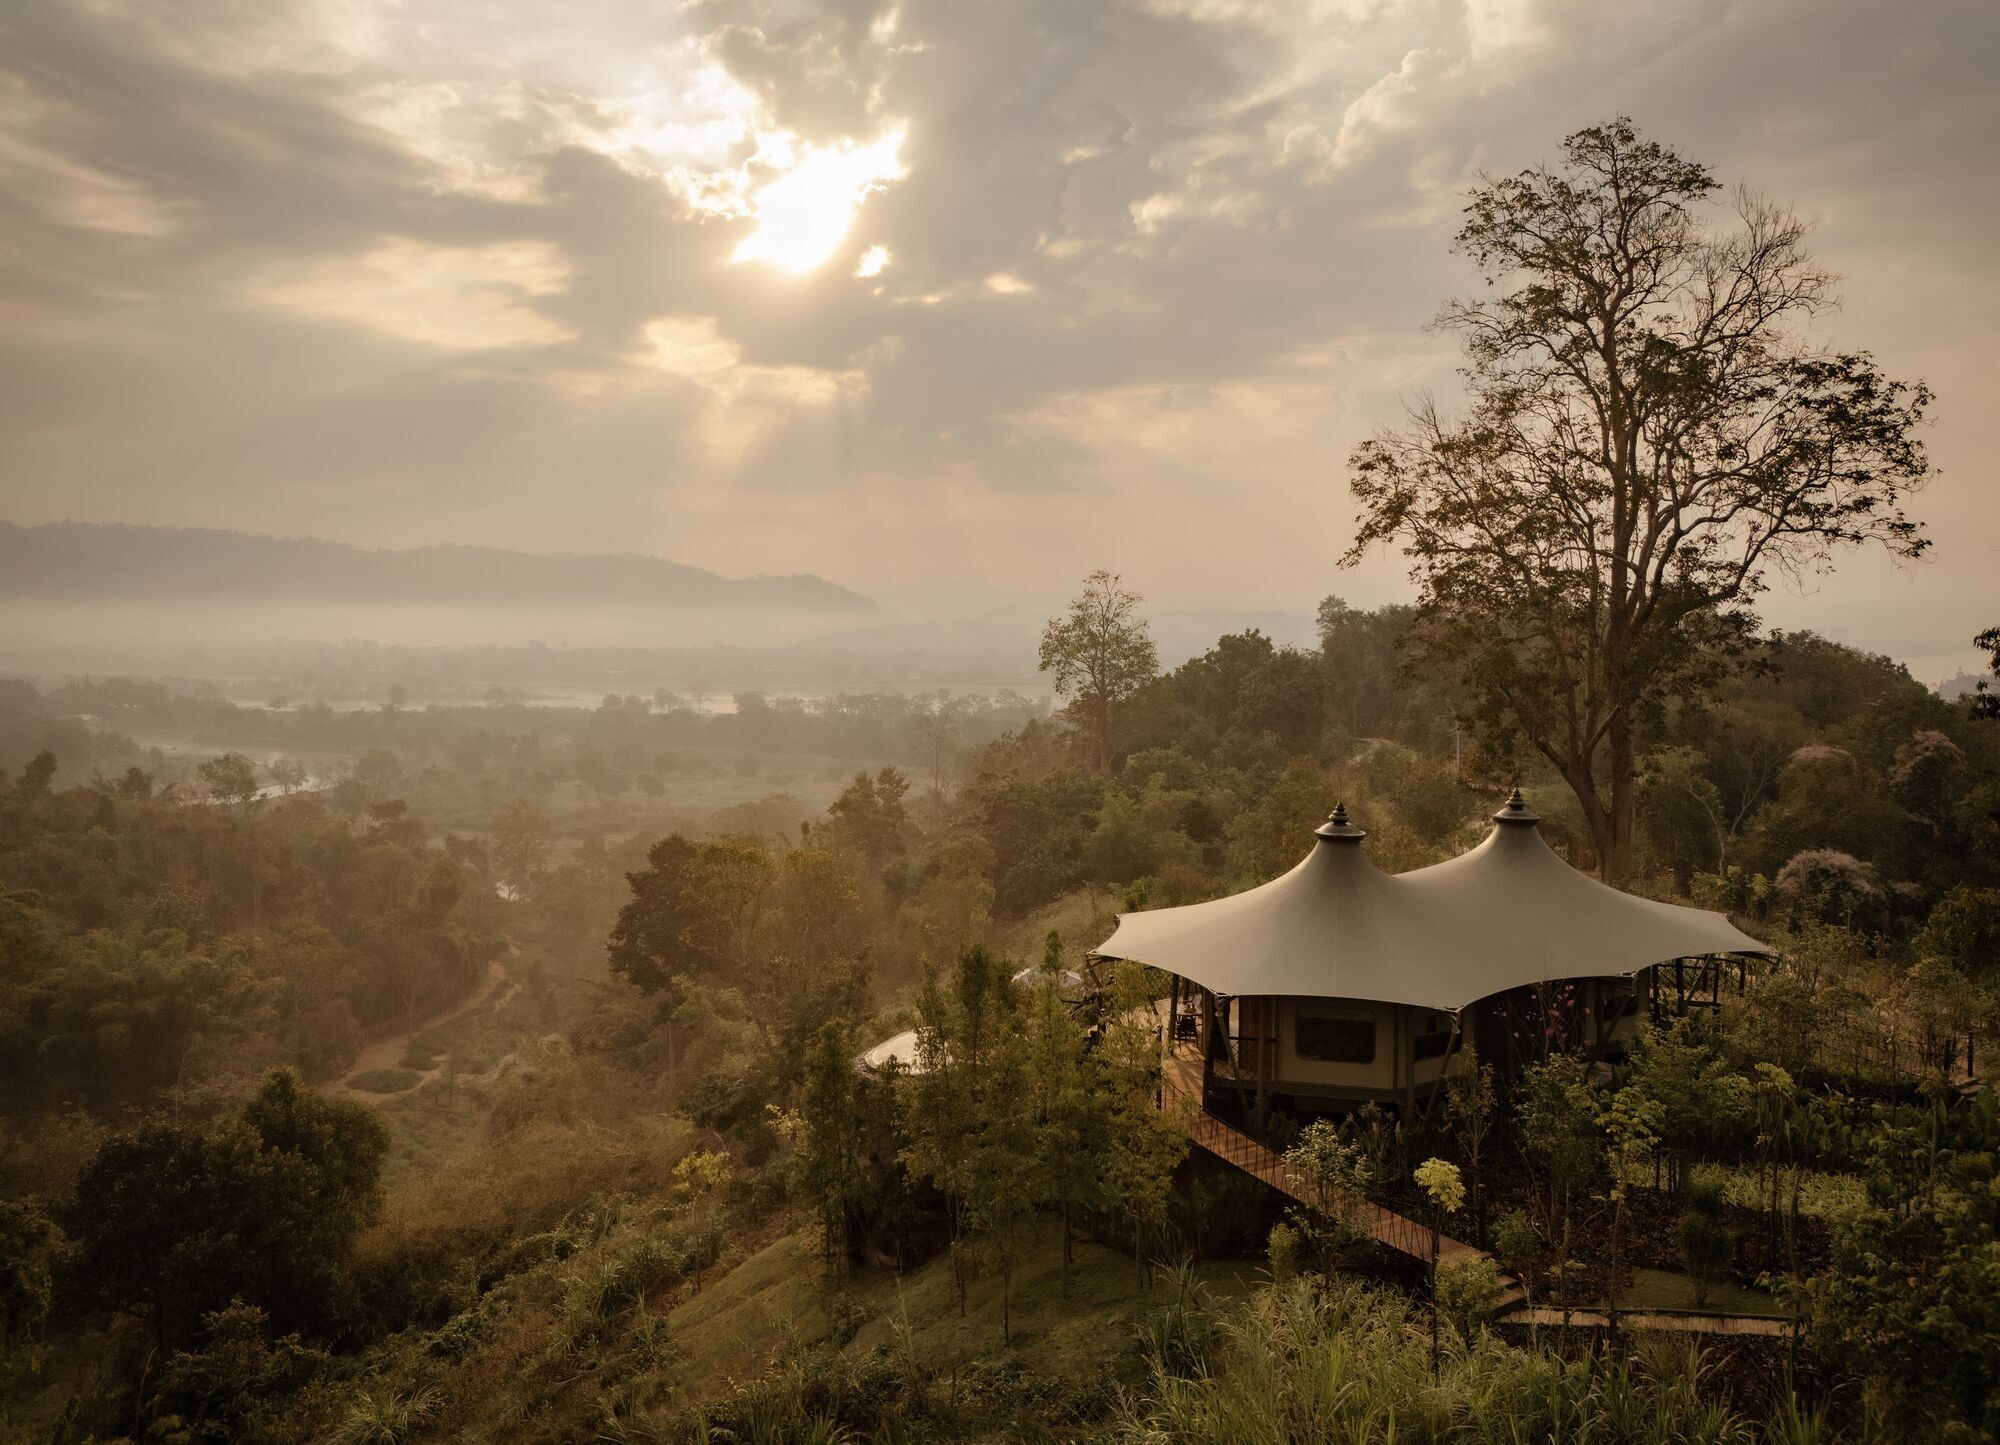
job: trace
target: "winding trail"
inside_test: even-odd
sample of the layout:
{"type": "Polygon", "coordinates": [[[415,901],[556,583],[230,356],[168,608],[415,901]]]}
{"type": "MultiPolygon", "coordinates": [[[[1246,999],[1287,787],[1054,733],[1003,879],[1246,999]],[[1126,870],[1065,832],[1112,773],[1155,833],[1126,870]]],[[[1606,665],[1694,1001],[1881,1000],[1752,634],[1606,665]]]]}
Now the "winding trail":
{"type": "Polygon", "coordinates": [[[392,1094],[379,1094],[353,1088],[352,1079],[375,1070],[398,1068],[411,1041],[420,1033],[473,1012],[504,1006],[519,990],[519,984],[511,981],[499,956],[489,961],[481,986],[460,1002],[419,1018],[413,1029],[367,1042],[346,1074],[319,1086],[324,1094],[376,1102],[405,1095],[440,1075],[449,1057],[442,1054],[429,1069],[411,1071],[418,1075],[416,1084],[392,1094]]]}

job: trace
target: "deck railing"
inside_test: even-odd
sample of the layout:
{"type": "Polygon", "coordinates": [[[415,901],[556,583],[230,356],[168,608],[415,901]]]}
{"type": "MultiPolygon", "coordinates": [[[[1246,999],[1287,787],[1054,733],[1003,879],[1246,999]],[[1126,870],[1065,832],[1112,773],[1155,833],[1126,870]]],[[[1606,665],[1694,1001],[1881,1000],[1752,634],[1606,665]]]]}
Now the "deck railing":
{"type": "MultiPolygon", "coordinates": [[[[1171,1067],[1162,1071],[1162,1105],[1183,1115],[1191,1141],[1208,1153],[1314,1210],[1352,1221],[1375,1241],[1417,1260],[1428,1263],[1433,1239],[1429,1227],[1364,1197],[1343,1192],[1331,1196],[1294,1177],[1281,1154],[1205,1110],[1198,1086],[1179,1076],[1180,1071],[1171,1067]]],[[[1482,1252],[1471,1245],[1445,1235],[1438,1236],[1439,1259],[1482,1252]]]]}

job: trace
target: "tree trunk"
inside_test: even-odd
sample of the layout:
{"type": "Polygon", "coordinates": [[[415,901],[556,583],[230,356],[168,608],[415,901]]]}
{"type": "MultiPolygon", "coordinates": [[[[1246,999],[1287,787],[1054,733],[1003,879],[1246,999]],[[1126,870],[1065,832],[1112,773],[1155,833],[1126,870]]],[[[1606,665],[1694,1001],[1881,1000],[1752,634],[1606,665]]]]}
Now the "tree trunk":
{"type": "Polygon", "coordinates": [[[1610,802],[1605,850],[1600,857],[1600,875],[1606,883],[1621,883],[1631,876],[1636,825],[1636,769],[1635,744],[1630,723],[1615,720],[1610,729],[1609,767],[1610,802]]]}
{"type": "Polygon", "coordinates": [[[1011,1347],[1011,1261],[1010,1252],[1004,1247],[1000,1250],[1003,1291],[1003,1344],[1011,1347]]]}

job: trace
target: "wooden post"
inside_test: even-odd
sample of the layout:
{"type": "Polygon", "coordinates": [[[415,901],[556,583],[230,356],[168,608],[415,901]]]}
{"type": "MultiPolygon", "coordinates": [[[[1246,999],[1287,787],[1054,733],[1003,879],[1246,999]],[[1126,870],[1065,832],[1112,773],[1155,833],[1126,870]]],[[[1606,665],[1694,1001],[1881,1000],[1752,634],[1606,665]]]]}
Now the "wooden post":
{"type": "Polygon", "coordinates": [[[1402,1087],[1404,1098],[1402,1118],[1405,1129],[1413,1127],[1415,1106],[1413,1041],[1415,1036],[1411,1016],[1411,1009],[1406,1005],[1399,1005],[1396,1010],[1396,1064],[1402,1075],[1402,1087]]]}
{"type": "MultiPolygon", "coordinates": [[[[1452,1015],[1453,1031],[1440,1062],[1438,1076],[1427,1096],[1421,1124],[1427,1126],[1438,1097],[1444,1090],[1449,1069],[1463,1035],[1464,1021],[1460,1015],[1452,1015]]],[[[1411,1066],[1413,1078],[1415,1061],[1412,1056],[1411,1066]]]]}
{"type": "Polygon", "coordinates": [[[1205,1110],[1208,1105],[1213,1073],[1214,1042],[1216,1030],[1217,1000],[1212,991],[1202,988],[1199,998],[1201,1016],[1197,1032],[1202,1063],[1201,1084],[1201,1104],[1205,1110]]]}

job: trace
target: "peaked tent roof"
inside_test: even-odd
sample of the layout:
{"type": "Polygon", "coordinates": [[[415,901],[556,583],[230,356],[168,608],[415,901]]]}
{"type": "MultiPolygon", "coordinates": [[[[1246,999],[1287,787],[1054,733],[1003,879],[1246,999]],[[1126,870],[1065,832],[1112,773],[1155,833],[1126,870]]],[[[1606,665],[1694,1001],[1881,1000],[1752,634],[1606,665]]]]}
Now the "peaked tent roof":
{"type": "Polygon", "coordinates": [[[1125,914],[1098,954],[1144,962],[1179,974],[1218,993],[1353,998],[1453,1011],[1506,989],[1552,980],[1630,974],[1656,962],[1705,954],[1770,952],[1718,913],[1634,897],[1573,869],[1548,847],[1518,791],[1495,817],[1494,831],[1473,850],[1446,862],[1392,877],[1366,858],[1361,833],[1337,807],[1306,858],[1284,875],[1253,890],[1205,903],[1125,914]]]}

